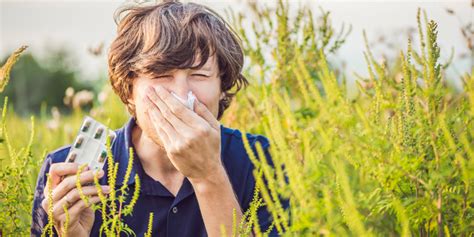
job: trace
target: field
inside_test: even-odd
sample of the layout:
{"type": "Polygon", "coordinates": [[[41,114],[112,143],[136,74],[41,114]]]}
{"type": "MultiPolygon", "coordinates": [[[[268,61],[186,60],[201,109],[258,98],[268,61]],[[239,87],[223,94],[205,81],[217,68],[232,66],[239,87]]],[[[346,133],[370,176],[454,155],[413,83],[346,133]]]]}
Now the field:
{"type": "MultiPolygon", "coordinates": [[[[280,1],[274,15],[269,9],[252,6],[260,25],[247,30],[239,26],[245,15],[232,14],[231,19],[242,39],[249,65],[245,70],[246,75],[253,83],[237,96],[221,121],[224,125],[248,132],[262,134],[270,139],[274,167],[249,153],[257,168],[254,173],[258,180],[259,196],[272,212],[275,222],[274,228],[290,236],[474,236],[474,68],[462,74],[463,88],[460,92],[451,86],[445,72],[450,62],[440,62],[440,49],[437,43],[437,23],[428,19],[429,15],[420,10],[417,16],[413,16],[413,25],[418,28],[416,41],[407,40],[403,51],[392,61],[375,58],[367,43],[365,55],[368,76],[358,78],[357,96],[350,96],[343,75],[326,59],[344,43],[344,32],[338,35],[328,19],[330,14],[323,11],[320,25],[314,22],[310,11],[301,8],[295,18],[289,17],[286,4],[280,1]],[[289,198],[291,207],[288,211],[281,209],[278,196],[289,198]],[[273,58],[269,64],[268,54],[273,58]],[[263,178],[269,182],[264,186],[263,178]]],[[[0,132],[0,236],[26,236],[29,232],[32,199],[37,175],[46,153],[73,141],[84,115],[91,114],[99,121],[107,122],[111,128],[121,127],[128,115],[124,107],[108,85],[102,89],[107,99],[93,105],[93,111],[77,109],[69,115],[44,111],[28,120],[15,114],[14,108],[6,102],[3,108],[0,132]]],[[[244,236],[248,234],[248,228],[253,228],[257,236],[264,235],[265,230],[259,230],[255,223],[255,214],[253,209],[246,217],[247,225],[237,225],[235,230],[225,230],[226,234],[239,232],[244,236]]],[[[120,216],[115,220],[117,213],[112,213],[108,235],[112,236],[122,231],[134,231],[120,227],[120,216]]],[[[0,93],[8,84],[8,72],[16,60],[10,60],[0,71],[0,93]]],[[[20,53],[11,57],[21,60],[20,53]]],[[[257,208],[260,202],[257,198],[254,202],[257,208]]]]}

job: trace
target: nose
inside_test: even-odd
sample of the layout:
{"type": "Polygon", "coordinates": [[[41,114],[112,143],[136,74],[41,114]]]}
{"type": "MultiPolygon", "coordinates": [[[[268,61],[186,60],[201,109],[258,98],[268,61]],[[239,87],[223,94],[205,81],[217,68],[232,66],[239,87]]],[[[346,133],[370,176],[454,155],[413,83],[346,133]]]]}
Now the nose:
{"type": "Polygon", "coordinates": [[[175,74],[175,78],[173,87],[171,88],[173,92],[183,99],[187,99],[187,95],[190,90],[190,88],[188,80],[188,75],[183,69],[181,72],[181,70],[175,74]]]}

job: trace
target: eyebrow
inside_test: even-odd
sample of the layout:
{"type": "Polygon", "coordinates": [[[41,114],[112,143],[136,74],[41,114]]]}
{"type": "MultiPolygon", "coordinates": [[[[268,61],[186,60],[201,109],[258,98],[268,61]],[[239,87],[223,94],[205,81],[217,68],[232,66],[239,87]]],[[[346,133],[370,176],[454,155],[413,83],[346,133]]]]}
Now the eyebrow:
{"type": "Polygon", "coordinates": [[[201,67],[203,68],[194,69],[197,71],[201,70],[206,71],[207,71],[211,72],[212,70],[212,68],[210,67],[201,67]]]}

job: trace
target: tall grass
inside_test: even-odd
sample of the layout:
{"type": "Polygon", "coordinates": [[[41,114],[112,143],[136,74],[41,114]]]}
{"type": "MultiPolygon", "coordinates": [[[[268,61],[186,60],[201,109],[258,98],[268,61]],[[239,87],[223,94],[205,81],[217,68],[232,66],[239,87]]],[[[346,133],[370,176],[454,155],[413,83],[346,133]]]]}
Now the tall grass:
{"type": "MultiPolygon", "coordinates": [[[[284,230],[286,223],[290,222],[288,233],[305,236],[325,235],[330,236],[401,236],[431,236],[469,236],[474,233],[473,182],[474,161],[473,156],[473,71],[463,76],[464,91],[458,92],[450,87],[443,71],[449,62],[440,62],[440,49],[437,43],[437,24],[419,11],[417,17],[420,42],[416,51],[408,38],[406,50],[401,51],[397,62],[378,62],[367,45],[365,54],[368,76],[359,80],[359,95],[355,98],[348,98],[344,84],[327,61],[326,55],[332,52],[323,44],[307,49],[296,37],[301,31],[277,34],[279,38],[271,50],[277,62],[275,67],[268,67],[267,62],[260,58],[261,50],[248,45],[252,67],[262,70],[261,75],[267,75],[271,80],[269,84],[255,84],[233,104],[231,119],[249,131],[266,134],[272,142],[271,151],[275,165],[272,169],[263,158],[253,162],[264,171],[263,176],[255,176],[263,198],[272,212],[278,230],[284,230]],[[278,195],[291,199],[291,214],[280,209],[278,195]],[[251,113],[245,112],[250,107],[254,108],[251,113]],[[289,180],[289,184],[284,181],[285,175],[289,180]],[[249,125],[246,121],[258,121],[249,125]]],[[[288,16],[277,14],[283,12],[279,6],[273,29],[284,29],[288,27],[288,16]]],[[[269,41],[273,34],[260,35],[259,41],[269,41]]],[[[317,35],[314,29],[310,35],[317,35]]]]}
{"type": "MultiPolygon", "coordinates": [[[[33,199],[34,180],[29,171],[38,167],[41,163],[33,161],[33,154],[32,147],[34,142],[35,132],[35,120],[32,116],[29,122],[24,121],[17,121],[16,125],[20,124],[30,130],[22,139],[23,147],[17,147],[14,145],[17,138],[9,133],[11,126],[7,126],[7,112],[8,98],[5,98],[0,123],[0,197],[0,210],[3,214],[0,217],[0,235],[10,235],[18,233],[22,233],[27,234],[30,219],[31,207],[31,203],[33,199]]],[[[8,83],[11,69],[14,64],[19,58],[21,54],[27,47],[23,45],[10,56],[0,70],[0,94],[8,83]]]]}
{"type": "MultiPolygon", "coordinates": [[[[473,188],[474,160],[474,69],[463,74],[463,91],[457,91],[450,87],[444,71],[449,62],[440,62],[440,49],[437,43],[437,24],[420,11],[413,21],[418,24],[418,42],[407,39],[406,47],[395,61],[377,60],[366,43],[367,76],[358,79],[358,95],[354,98],[348,96],[345,79],[327,60],[327,56],[337,51],[344,41],[351,28],[337,30],[331,25],[330,14],[321,9],[319,20],[307,7],[300,7],[295,15],[290,15],[289,4],[279,0],[275,9],[253,3],[249,5],[252,11],[247,15],[232,13],[230,18],[243,39],[244,50],[250,62],[245,74],[254,83],[238,96],[224,116],[222,123],[248,132],[265,134],[270,140],[273,165],[267,163],[261,147],[257,143],[257,154],[251,153],[249,143],[244,140],[250,157],[256,167],[257,191],[250,209],[244,214],[244,222],[235,224],[233,230],[221,230],[232,235],[248,236],[252,229],[257,236],[265,236],[266,230],[259,229],[256,214],[257,208],[269,208],[274,219],[273,228],[290,236],[471,236],[474,232],[473,188]],[[289,211],[281,208],[280,197],[289,198],[291,207],[289,211]],[[243,29],[244,23],[252,13],[255,17],[251,29],[243,29]]],[[[56,118],[58,127],[47,126],[51,119],[45,113],[36,119],[26,120],[18,117],[6,102],[3,109],[0,151],[0,212],[9,214],[0,216],[0,227],[4,235],[26,235],[28,231],[33,190],[37,172],[46,152],[72,141],[85,113],[79,109],[69,116],[56,118]]],[[[105,103],[94,106],[96,117],[104,122],[110,118],[110,127],[117,128],[126,120],[126,112],[116,97],[111,94],[105,103]]],[[[113,228],[121,223],[116,212],[110,211],[108,226],[107,236],[114,236],[124,229],[113,228]]]]}

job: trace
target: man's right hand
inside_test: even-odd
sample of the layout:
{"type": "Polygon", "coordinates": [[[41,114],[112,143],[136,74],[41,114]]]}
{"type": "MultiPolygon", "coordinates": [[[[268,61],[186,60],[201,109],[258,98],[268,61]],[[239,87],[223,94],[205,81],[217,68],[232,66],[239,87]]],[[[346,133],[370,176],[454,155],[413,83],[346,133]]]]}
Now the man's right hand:
{"type": "MultiPolygon", "coordinates": [[[[66,205],[69,216],[68,226],[66,236],[70,237],[77,236],[89,236],[94,222],[95,216],[91,205],[100,202],[97,189],[95,185],[82,187],[83,194],[89,197],[89,206],[80,197],[80,193],[76,186],[76,175],[80,165],[73,163],[66,163],[55,163],[51,165],[49,172],[52,192],[53,208],[53,221],[57,232],[62,235],[65,222],[66,222],[66,214],[62,205],[66,205]]],[[[84,170],[80,175],[80,183],[83,185],[94,182],[94,170],[84,170]]],[[[49,204],[49,192],[47,183],[44,190],[45,197],[42,201],[42,207],[48,214],[49,204]]],[[[101,186],[105,196],[110,192],[110,186],[101,186]]],[[[97,177],[100,178],[104,175],[104,171],[100,170],[97,177]]]]}

